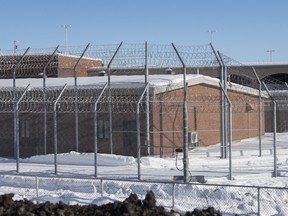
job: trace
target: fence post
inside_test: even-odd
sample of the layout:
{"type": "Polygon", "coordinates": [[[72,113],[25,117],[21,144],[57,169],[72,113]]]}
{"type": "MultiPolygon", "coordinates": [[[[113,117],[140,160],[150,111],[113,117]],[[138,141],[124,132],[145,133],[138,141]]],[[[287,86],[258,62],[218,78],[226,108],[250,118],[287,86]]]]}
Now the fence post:
{"type": "Polygon", "coordinates": [[[57,157],[58,151],[57,146],[58,148],[57,131],[57,104],[65,89],[67,85],[68,84],[65,84],[60,93],[55,101],[53,105],[53,120],[54,136],[54,163],[55,175],[57,175],[57,157]]]}
{"type": "Polygon", "coordinates": [[[55,49],[50,58],[46,64],[44,68],[42,73],[43,83],[43,100],[44,116],[44,120],[43,118],[44,124],[44,129],[43,127],[44,135],[44,155],[48,154],[47,153],[47,110],[45,102],[46,102],[46,70],[49,65],[53,59],[59,47],[59,44],[55,49]]]}
{"type": "Polygon", "coordinates": [[[187,100],[188,82],[186,82],[186,66],[177,49],[173,43],[172,44],[173,48],[177,55],[182,65],[183,75],[183,87],[184,93],[183,91],[184,96],[183,101],[183,145],[184,143],[183,150],[183,171],[184,183],[188,183],[189,181],[189,157],[188,153],[189,149],[188,144],[188,115],[187,100]]]}
{"type": "Polygon", "coordinates": [[[172,209],[176,208],[175,207],[175,183],[172,183],[172,209]]]}
{"type": "Polygon", "coordinates": [[[257,195],[258,209],[258,215],[260,216],[260,187],[257,187],[257,195]]]}
{"type": "Polygon", "coordinates": [[[141,180],[141,168],[140,164],[141,154],[141,143],[140,126],[140,113],[139,109],[140,103],[144,96],[149,86],[149,82],[148,82],[145,87],[145,88],[142,93],[137,103],[136,117],[137,141],[137,155],[138,171],[138,180],[141,180]]]}
{"type": "Polygon", "coordinates": [[[35,177],[36,185],[36,196],[38,199],[39,195],[39,181],[38,176],[35,177]]]}
{"type": "Polygon", "coordinates": [[[232,137],[232,129],[233,131],[232,122],[232,103],[229,98],[227,93],[223,87],[220,81],[219,84],[223,92],[225,97],[228,102],[229,106],[229,176],[229,180],[232,180],[232,139],[233,141],[232,137]]]}
{"type": "Polygon", "coordinates": [[[262,155],[262,103],[261,86],[261,81],[254,67],[252,67],[252,69],[257,80],[259,84],[259,103],[258,101],[259,105],[257,106],[259,106],[258,110],[259,114],[259,157],[263,156],[262,155]]]}
{"type": "Polygon", "coordinates": [[[100,182],[101,196],[102,198],[103,196],[103,192],[104,194],[103,189],[103,179],[101,179],[100,182]]]}
{"type": "Polygon", "coordinates": [[[76,152],[79,152],[79,124],[78,105],[78,97],[77,80],[77,68],[80,62],[90,45],[90,43],[88,43],[88,44],[84,50],[80,57],[76,63],[74,67],[74,81],[75,99],[75,136],[76,148],[76,152]]]}
{"type": "Polygon", "coordinates": [[[107,66],[108,82],[108,103],[109,121],[109,134],[110,150],[110,154],[113,154],[113,143],[112,124],[112,112],[111,89],[111,72],[110,67],[115,57],[123,43],[124,42],[121,42],[114,53],[110,61],[107,66]]]}
{"type": "Polygon", "coordinates": [[[98,141],[97,124],[98,126],[97,119],[97,106],[106,88],[108,84],[109,83],[106,83],[103,88],[96,101],[94,104],[93,116],[94,122],[94,176],[97,177],[97,168],[98,166],[97,161],[98,145],[98,141]]]}
{"type": "Polygon", "coordinates": [[[15,128],[14,134],[15,138],[16,154],[16,171],[18,174],[19,170],[19,160],[20,154],[19,147],[20,149],[19,136],[20,138],[19,131],[19,105],[21,101],[25,95],[26,93],[30,88],[30,84],[27,85],[29,86],[27,86],[22,94],[15,104],[14,111],[14,123],[15,121],[14,130],[15,128]]]}
{"type": "Polygon", "coordinates": [[[221,97],[221,110],[223,125],[222,124],[223,146],[223,158],[227,158],[227,129],[228,131],[227,124],[227,109],[226,111],[227,98],[225,94],[227,94],[227,67],[226,67],[221,55],[221,54],[218,50],[217,52],[222,66],[221,71],[221,83],[223,87],[222,86],[221,97]]]}
{"type": "MultiPolygon", "coordinates": [[[[226,141],[224,133],[225,124],[224,117],[224,108],[223,110],[224,104],[224,95],[222,90],[220,90],[221,98],[220,106],[221,110],[220,115],[221,120],[220,127],[221,128],[220,135],[221,139],[220,152],[220,158],[225,158],[224,155],[224,146],[226,145],[226,141]]],[[[224,76],[224,66],[220,60],[219,57],[220,56],[218,51],[218,56],[212,44],[211,42],[210,44],[211,48],[217,61],[220,66],[220,71],[221,69],[220,75],[220,79],[223,84],[224,76]]]]}
{"type": "Polygon", "coordinates": [[[17,132],[16,134],[17,128],[17,116],[15,109],[17,101],[16,100],[16,71],[23,60],[28,51],[29,51],[30,47],[28,47],[20,59],[15,66],[13,72],[13,91],[14,107],[14,156],[16,160],[17,158],[17,132]]]}
{"type": "MultiPolygon", "coordinates": [[[[150,143],[150,115],[149,98],[150,94],[149,92],[149,88],[148,86],[146,93],[146,141],[147,149],[146,151],[149,156],[151,154],[150,143]]],[[[148,51],[147,42],[145,42],[145,85],[147,85],[149,81],[148,79],[149,75],[148,60],[148,51]]]]}
{"type": "Polygon", "coordinates": [[[272,96],[265,83],[263,82],[262,82],[264,87],[273,103],[273,142],[274,158],[274,170],[273,177],[277,177],[277,152],[276,141],[277,123],[276,114],[277,116],[276,110],[277,112],[277,106],[276,101],[273,96],[272,96]]]}

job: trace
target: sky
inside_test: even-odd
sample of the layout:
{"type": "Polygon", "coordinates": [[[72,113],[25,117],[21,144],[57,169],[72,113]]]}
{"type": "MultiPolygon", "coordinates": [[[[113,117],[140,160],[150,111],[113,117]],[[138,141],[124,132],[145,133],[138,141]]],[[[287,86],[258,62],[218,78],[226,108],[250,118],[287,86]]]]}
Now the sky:
{"type": "Polygon", "coordinates": [[[122,41],[126,43],[142,43],[146,41],[150,43],[184,45],[199,45],[211,43],[211,30],[216,30],[213,34],[213,44],[216,49],[234,59],[241,62],[265,62],[270,61],[281,62],[288,62],[288,15],[287,11],[288,5],[288,0],[153,0],[50,0],[1,0],[0,15],[1,32],[0,37],[0,50],[13,50],[14,40],[18,41],[18,49],[35,48],[47,48],[65,45],[65,29],[62,25],[71,25],[67,30],[67,44],[72,46],[91,44],[95,45],[112,44],[118,44],[122,41]],[[273,49],[273,52],[266,52],[273,49]]]}

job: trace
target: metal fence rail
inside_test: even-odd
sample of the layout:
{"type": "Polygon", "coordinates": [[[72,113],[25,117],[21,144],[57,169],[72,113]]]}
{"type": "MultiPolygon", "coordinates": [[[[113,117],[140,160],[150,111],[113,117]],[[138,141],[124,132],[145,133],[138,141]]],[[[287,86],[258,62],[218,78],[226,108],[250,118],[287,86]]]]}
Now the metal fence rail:
{"type": "Polygon", "coordinates": [[[219,210],[225,215],[277,215],[286,215],[288,211],[288,188],[264,187],[233,185],[195,184],[191,183],[187,184],[174,182],[155,182],[137,181],[121,180],[97,178],[98,179],[45,177],[13,175],[0,175],[1,187],[5,192],[8,188],[9,192],[17,194],[28,199],[45,201],[50,200],[57,202],[61,201],[73,204],[73,199],[82,204],[91,204],[96,199],[103,197],[109,198],[113,200],[123,201],[132,193],[137,194],[140,199],[144,199],[146,194],[149,190],[153,191],[157,201],[157,205],[161,205],[168,209],[172,209],[184,211],[191,211],[197,208],[205,208],[213,206],[214,208],[219,210]]]}

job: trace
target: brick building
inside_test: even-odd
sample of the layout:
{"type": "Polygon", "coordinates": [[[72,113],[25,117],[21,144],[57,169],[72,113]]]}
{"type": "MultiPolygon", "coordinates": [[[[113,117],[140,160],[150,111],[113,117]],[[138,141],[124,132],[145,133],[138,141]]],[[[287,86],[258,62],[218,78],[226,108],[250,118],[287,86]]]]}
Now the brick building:
{"type": "MultiPolygon", "coordinates": [[[[43,69],[49,61],[52,55],[46,54],[28,54],[30,55],[25,55],[23,59],[17,69],[15,74],[17,78],[23,78],[40,77],[43,73],[43,69]]],[[[50,62],[47,67],[46,72],[47,77],[70,77],[74,76],[74,67],[79,58],[79,56],[68,55],[59,53],[57,53],[50,62]]],[[[17,63],[23,57],[19,55],[0,55],[0,78],[12,78],[14,69],[17,63]]],[[[100,59],[83,57],[80,62],[77,68],[77,76],[87,76],[87,72],[89,68],[102,66],[102,62],[100,59]]]]}
{"type": "MultiPolygon", "coordinates": [[[[146,120],[145,101],[141,101],[140,124],[141,155],[151,154],[156,155],[173,154],[176,148],[183,148],[183,75],[149,75],[150,91],[149,103],[150,111],[149,117],[150,121],[150,146],[147,145],[145,134],[146,130],[146,120]]],[[[190,140],[190,146],[199,145],[203,146],[220,143],[221,109],[220,103],[221,93],[218,79],[200,75],[187,75],[188,89],[188,126],[189,134],[197,134],[197,141],[190,140]]],[[[137,143],[136,124],[136,113],[135,108],[138,100],[144,88],[144,76],[123,76],[111,76],[112,102],[112,123],[113,153],[116,154],[136,156],[137,143]]],[[[228,94],[233,106],[233,140],[238,140],[259,135],[258,92],[257,90],[232,83],[228,88],[228,94]]],[[[94,152],[94,124],[92,106],[100,92],[99,86],[103,86],[107,79],[106,75],[94,77],[82,77],[78,79],[78,85],[82,87],[78,89],[79,105],[79,152],[94,152]]],[[[73,97],[73,78],[47,78],[47,86],[58,86],[58,92],[65,82],[72,87],[65,92],[57,110],[58,149],[59,153],[75,151],[75,114],[72,108],[75,104],[73,97]]],[[[22,112],[20,102],[20,155],[24,157],[43,153],[43,114],[41,106],[36,113],[34,110],[28,111],[24,109],[28,105],[23,102],[23,108],[22,112]]],[[[108,101],[106,94],[101,101],[98,108],[97,129],[98,153],[110,153],[108,101]]],[[[0,128],[0,139],[2,156],[13,156],[13,110],[5,113],[1,109],[0,116],[1,125],[6,125],[0,128]]],[[[50,111],[47,115],[47,153],[53,153],[53,116],[50,111]]],[[[41,79],[27,80],[34,86],[41,87],[41,79]]],[[[34,104],[37,98],[29,94],[24,99],[29,104],[30,98],[34,97],[34,104]]],[[[21,82],[24,88],[28,83],[21,82]]],[[[0,100],[0,104],[5,102],[0,100]]],[[[263,134],[265,129],[263,126],[263,134]]]]}

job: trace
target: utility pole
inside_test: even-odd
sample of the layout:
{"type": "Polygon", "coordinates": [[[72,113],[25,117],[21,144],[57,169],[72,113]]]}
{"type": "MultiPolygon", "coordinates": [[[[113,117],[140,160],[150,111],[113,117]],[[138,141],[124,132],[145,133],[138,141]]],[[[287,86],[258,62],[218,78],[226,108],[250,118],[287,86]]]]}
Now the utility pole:
{"type": "Polygon", "coordinates": [[[272,62],[272,53],[276,51],[274,50],[268,50],[266,51],[270,53],[270,62],[272,62]]]}
{"type": "Polygon", "coordinates": [[[213,34],[217,32],[216,30],[208,30],[206,31],[210,33],[211,40],[210,38],[211,41],[210,41],[212,45],[214,45],[213,41],[214,43],[213,38],[214,40],[213,35],[213,34]]]}
{"type": "Polygon", "coordinates": [[[61,26],[64,28],[65,34],[65,53],[67,53],[68,47],[68,28],[71,28],[73,26],[71,25],[66,24],[61,26]]]}
{"type": "Polygon", "coordinates": [[[16,43],[20,42],[18,40],[14,40],[14,45],[13,50],[14,48],[14,54],[16,54],[16,50],[18,49],[18,44],[16,43]]]}

